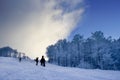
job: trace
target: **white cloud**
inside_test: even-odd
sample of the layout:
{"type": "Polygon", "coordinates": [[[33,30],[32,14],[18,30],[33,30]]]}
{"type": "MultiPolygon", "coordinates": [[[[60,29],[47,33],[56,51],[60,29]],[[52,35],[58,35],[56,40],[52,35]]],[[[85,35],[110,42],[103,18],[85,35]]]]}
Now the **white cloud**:
{"type": "MultiPolygon", "coordinates": [[[[29,56],[32,58],[39,56],[40,57],[45,54],[46,48],[48,46],[52,44],[53,44],[60,39],[66,38],[75,27],[75,26],[80,19],[84,10],[84,8],[78,8],[78,9],[67,12],[65,12],[65,9],[70,9],[75,7],[79,3],[83,3],[83,1],[81,0],[28,0],[27,4],[23,4],[25,5],[23,7],[19,7],[17,14],[16,12],[17,17],[19,15],[21,16],[14,19],[16,20],[10,21],[8,25],[12,27],[11,27],[2,33],[3,35],[4,33],[4,37],[2,37],[2,42],[0,42],[1,46],[9,45],[13,47],[13,48],[17,48],[20,51],[24,52],[29,56]],[[65,7],[64,7],[61,5],[59,5],[64,3],[64,2],[69,4],[69,6],[65,7]],[[26,6],[30,6],[30,7],[26,9],[26,6]],[[6,31],[8,34],[5,35],[6,31]],[[17,19],[20,18],[19,20],[17,19]],[[14,27],[12,26],[16,26],[14,27]],[[20,15],[21,14],[23,15],[20,15]],[[13,23],[15,24],[12,24],[13,23]]],[[[21,0],[23,1],[25,0],[21,0]]]]}

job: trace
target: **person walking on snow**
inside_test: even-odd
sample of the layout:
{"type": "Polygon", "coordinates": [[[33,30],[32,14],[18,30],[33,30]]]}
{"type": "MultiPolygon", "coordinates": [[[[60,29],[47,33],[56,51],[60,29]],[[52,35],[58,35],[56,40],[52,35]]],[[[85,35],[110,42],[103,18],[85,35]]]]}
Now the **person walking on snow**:
{"type": "Polygon", "coordinates": [[[22,58],[20,57],[19,57],[19,61],[20,63],[22,58]]]}
{"type": "Polygon", "coordinates": [[[36,60],[36,66],[37,66],[39,61],[39,57],[36,57],[35,62],[36,60]]]}
{"type": "Polygon", "coordinates": [[[45,68],[45,62],[46,62],[44,57],[43,55],[40,61],[42,67],[43,65],[45,68]]]}

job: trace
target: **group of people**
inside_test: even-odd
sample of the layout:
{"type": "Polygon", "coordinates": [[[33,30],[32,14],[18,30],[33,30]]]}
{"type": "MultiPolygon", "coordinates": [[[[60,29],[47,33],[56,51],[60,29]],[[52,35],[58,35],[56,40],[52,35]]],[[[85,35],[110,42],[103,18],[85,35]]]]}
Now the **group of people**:
{"type": "MultiPolygon", "coordinates": [[[[45,68],[45,63],[46,61],[43,55],[42,58],[40,60],[41,66],[44,66],[45,68]]],[[[36,66],[37,66],[39,61],[39,57],[36,57],[35,62],[36,62],[36,66]]],[[[19,58],[19,62],[21,62],[22,58],[20,56],[19,58]]]]}
{"type": "MultiPolygon", "coordinates": [[[[40,60],[41,66],[44,66],[45,68],[45,61],[46,63],[44,56],[42,56],[42,58],[40,60]]],[[[38,56],[35,60],[36,64],[37,67],[39,61],[39,57],[38,56]]]]}

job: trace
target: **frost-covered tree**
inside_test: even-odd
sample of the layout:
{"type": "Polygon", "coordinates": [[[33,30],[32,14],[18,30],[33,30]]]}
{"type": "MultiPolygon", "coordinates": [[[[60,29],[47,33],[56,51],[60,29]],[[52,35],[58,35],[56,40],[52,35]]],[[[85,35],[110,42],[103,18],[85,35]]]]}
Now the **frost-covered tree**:
{"type": "Polygon", "coordinates": [[[49,59],[49,62],[52,63],[57,64],[63,66],[77,67],[84,68],[92,68],[97,69],[95,68],[104,69],[109,69],[120,70],[120,39],[116,40],[114,40],[110,37],[106,38],[105,37],[102,31],[97,31],[93,33],[92,34],[89,38],[85,39],[81,35],[77,34],[74,36],[72,41],[67,41],[66,39],[62,40],[60,40],[54,45],[49,46],[47,49],[47,53],[46,53],[49,59]]]}
{"type": "Polygon", "coordinates": [[[6,47],[0,48],[0,56],[7,57],[17,57],[18,53],[17,51],[13,49],[8,46],[6,47]]]}

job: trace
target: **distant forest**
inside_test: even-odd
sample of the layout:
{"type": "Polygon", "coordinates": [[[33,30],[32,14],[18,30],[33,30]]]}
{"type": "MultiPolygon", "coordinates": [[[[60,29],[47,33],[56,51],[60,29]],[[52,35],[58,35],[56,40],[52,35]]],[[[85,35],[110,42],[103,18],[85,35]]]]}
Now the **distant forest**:
{"type": "Polygon", "coordinates": [[[114,70],[120,70],[120,38],[118,39],[112,39],[112,37],[108,37],[106,38],[103,33],[104,32],[98,31],[97,31],[93,33],[92,32],[91,36],[86,39],[84,39],[84,37],[78,34],[77,33],[71,41],[67,41],[66,39],[62,40],[59,40],[56,44],[52,45],[51,45],[47,48],[47,52],[46,53],[49,59],[48,63],[56,64],[61,66],[70,67],[75,67],[91,69],[97,69],[114,70]]]}
{"type": "Polygon", "coordinates": [[[16,49],[12,49],[11,47],[7,46],[6,47],[0,48],[0,57],[10,57],[17,58],[21,57],[23,59],[31,59],[29,57],[25,55],[25,53],[18,52],[16,49]]]}

